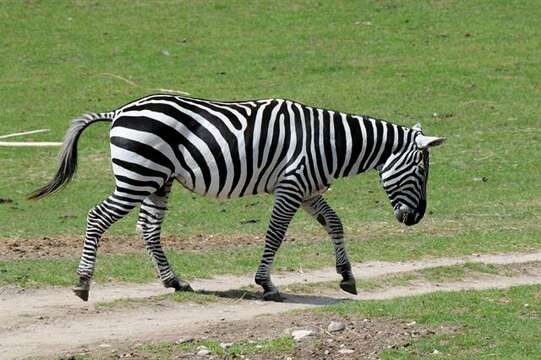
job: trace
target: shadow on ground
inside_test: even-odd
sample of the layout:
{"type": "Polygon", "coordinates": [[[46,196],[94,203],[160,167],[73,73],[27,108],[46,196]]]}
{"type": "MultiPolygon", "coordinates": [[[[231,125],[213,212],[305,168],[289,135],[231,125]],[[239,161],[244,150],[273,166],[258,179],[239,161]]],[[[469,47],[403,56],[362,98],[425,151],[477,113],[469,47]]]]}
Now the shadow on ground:
{"type": "MultiPolygon", "coordinates": [[[[315,305],[330,305],[344,302],[352,300],[345,298],[337,298],[325,296],[311,295],[295,294],[281,293],[282,297],[282,302],[294,304],[315,305]]],[[[234,290],[219,291],[197,290],[196,293],[206,295],[211,295],[222,298],[237,300],[263,300],[262,292],[237,289],[232,289],[234,290]]]]}

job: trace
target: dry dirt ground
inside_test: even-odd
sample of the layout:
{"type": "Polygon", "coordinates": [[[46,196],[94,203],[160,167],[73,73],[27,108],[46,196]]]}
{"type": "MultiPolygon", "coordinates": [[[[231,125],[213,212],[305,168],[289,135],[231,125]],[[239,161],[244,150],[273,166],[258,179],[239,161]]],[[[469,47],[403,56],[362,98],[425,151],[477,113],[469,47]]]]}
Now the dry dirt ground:
{"type": "MultiPolygon", "coordinates": [[[[48,258],[67,257],[76,257],[80,255],[82,248],[82,237],[68,237],[57,236],[53,237],[31,238],[0,238],[0,260],[9,259],[48,258]]],[[[181,238],[174,236],[162,236],[161,241],[165,249],[191,250],[233,248],[248,245],[253,245],[262,244],[262,240],[256,236],[230,236],[208,235],[197,235],[181,238]]],[[[106,236],[100,241],[100,253],[118,253],[139,252],[145,250],[142,240],[136,236],[106,236]]]]}
{"type": "MultiPolygon", "coordinates": [[[[194,333],[192,337],[177,339],[176,343],[194,344],[187,349],[177,346],[172,346],[169,352],[154,353],[140,348],[135,344],[116,344],[90,352],[93,357],[100,358],[160,359],[169,358],[202,360],[206,357],[199,356],[197,343],[210,339],[218,339],[223,344],[258,343],[263,339],[275,339],[284,337],[299,329],[312,331],[311,335],[298,341],[293,349],[288,351],[251,353],[244,355],[239,355],[235,357],[253,360],[284,359],[377,359],[380,352],[389,348],[408,347],[414,339],[424,336],[453,332],[453,328],[447,327],[431,328],[407,321],[374,319],[351,317],[339,317],[326,314],[317,314],[308,312],[290,314],[289,316],[266,315],[260,316],[256,319],[221,323],[205,330],[194,333]],[[329,332],[327,328],[331,321],[341,322],[345,327],[343,331],[329,332]]],[[[223,356],[210,354],[207,359],[225,358],[223,356]]],[[[71,355],[67,355],[63,359],[69,359],[71,355]]]]}
{"type": "MultiPolygon", "coordinates": [[[[38,356],[52,357],[80,352],[84,349],[93,351],[105,348],[132,349],[135,342],[144,342],[203,336],[220,338],[221,334],[252,334],[245,331],[251,322],[261,325],[260,321],[253,322],[254,318],[266,315],[270,325],[262,328],[284,331],[280,321],[295,321],[276,315],[294,309],[307,309],[348,300],[383,299],[415,295],[437,291],[454,291],[464,289],[502,288],[524,284],[541,284],[541,269],[529,269],[511,277],[492,275],[474,279],[437,284],[425,282],[361,292],[357,297],[338,291],[338,278],[333,268],[329,268],[303,273],[281,273],[274,276],[275,283],[285,288],[288,284],[310,283],[336,281],[336,288],[321,290],[314,294],[287,293],[283,303],[264,302],[259,300],[261,294],[238,290],[252,284],[252,276],[223,276],[210,279],[193,281],[192,285],[196,291],[210,292],[220,298],[219,302],[203,304],[171,302],[152,303],[143,301],[139,305],[114,307],[108,310],[97,309],[95,303],[120,299],[144,299],[169,292],[157,283],[144,284],[94,285],[91,290],[90,302],[85,303],[76,298],[68,288],[55,288],[27,290],[15,288],[1,288],[0,294],[0,358],[5,359],[38,356]]],[[[359,280],[441,266],[455,265],[470,262],[490,264],[522,264],[541,261],[541,252],[523,254],[482,255],[459,258],[438,258],[407,262],[370,262],[354,265],[354,272],[359,280]]],[[[366,327],[350,326],[354,333],[375,340],[368,348],[358,351],[376,356],[387,345],[401,346],[402,342],[408,342],[408,336],[394,338],[396,344],[387,344],[388,336],[378,335],[395,332],[403,332],[403,323],[383,322],[366,327]]],[[[307,347],[317,352],[326,342],[324,334],[313,339],[307,347]]],[[[297,358],[313,358],[299,347],[294,350],[297,358]]],[[[320,326],[324,320],[313,317],[305,326],[320,326]]],[[[347,346],[362,346],[354,335],[347,346]]],[[[419,329],[420,334],[438,330],[430,329],[419,329]]],[[[355,322],[359,319],[344,319],[355,322]]],[[[346,353],[340,358],[348,358],[346,353]]],[[[274,336],[270,333],[263,336],[274,336]]]]}

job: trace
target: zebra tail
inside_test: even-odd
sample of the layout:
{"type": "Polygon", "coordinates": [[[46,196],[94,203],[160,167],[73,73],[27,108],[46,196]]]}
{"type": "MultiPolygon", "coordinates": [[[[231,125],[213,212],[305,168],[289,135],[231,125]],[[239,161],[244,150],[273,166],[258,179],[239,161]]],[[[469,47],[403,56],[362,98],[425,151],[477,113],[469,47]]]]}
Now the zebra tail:
{"type": "Polygon", "coordinates": [[[82,132],[90,125],[95,122],[102,121],[112,121],[116,112],[110,112],[108,113],[87,113],[78,118],[74,119],[70,127],[66,133],[63,142],[62,149],[59,155],[59,167],[53,179],[44,186],[36,190],[28,195],[28,199],[40,199],[60,189],[68,183],[75,175],[77,167],[77,146],[78,140],[82,132]]]}

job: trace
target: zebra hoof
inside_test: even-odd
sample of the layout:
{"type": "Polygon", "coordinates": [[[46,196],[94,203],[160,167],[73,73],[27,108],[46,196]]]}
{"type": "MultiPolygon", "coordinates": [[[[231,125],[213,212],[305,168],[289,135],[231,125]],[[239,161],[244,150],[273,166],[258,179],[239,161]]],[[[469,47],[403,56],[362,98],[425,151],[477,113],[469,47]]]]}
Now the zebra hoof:
{"type": "Polygon", "coordinates": [[[81,299],[86,302],[87,300],[88,302],[89,294],[89,290],[75,289],[73,289],[74,294],[81,299]]]}
{"type": "Polygon", "coordinates": [[[85,302],[88,301],[89,296],[90,280],[81,278],[79,282],[73,289],[74,294],[85,302]]]}
{"type": "Polygon", "coordinates": [[[273,289],[265,292],[264,291],[263,298],[266,301],[283,302],[283,299],[281,295],[277,289],[273,289]]]}
{"type": "Polygon", "coordinates": [[[165,285],[166,288],[174,288],[176,292],[192,292],[194,291],[190,285],[186,282],[177,278],[175,278],[165,285]]]}
{"type": "Polygon", "coordinates": [[[356,283],[354,278],[351,278],[347,280],[342,280],[340,283],[340,288],[344,291],[351,294],[357,295],[356,283]]]}
{"type": "Polygon", "coordinates": [[[175,292],[194,292],[193,288],[187,283],[184,283],[183,281],[183,283],[178,286],[179,287],[173,287],[175,288],[175,292]]]}

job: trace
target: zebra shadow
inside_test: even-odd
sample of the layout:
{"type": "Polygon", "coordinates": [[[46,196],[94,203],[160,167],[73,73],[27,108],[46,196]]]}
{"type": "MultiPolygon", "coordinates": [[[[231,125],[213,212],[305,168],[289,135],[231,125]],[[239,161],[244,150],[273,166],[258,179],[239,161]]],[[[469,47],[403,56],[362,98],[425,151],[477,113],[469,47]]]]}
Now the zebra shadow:
{"type": "MultiPolygon", "coordinates": [[[[320,295],[283,293],[281,291],[282,302],[287,303],[319,306],[336,304],[351,301],[351,299],[346,298],[332,297],[320,295]]],[[[210,295],[222,298],[239,301],[263,301],[263,297],[262,292],[249,290],[237,289],[233,289],[229,290],[221,291],[199,290],[196,290],[195,293],[205,295],[210,295]]]]}

